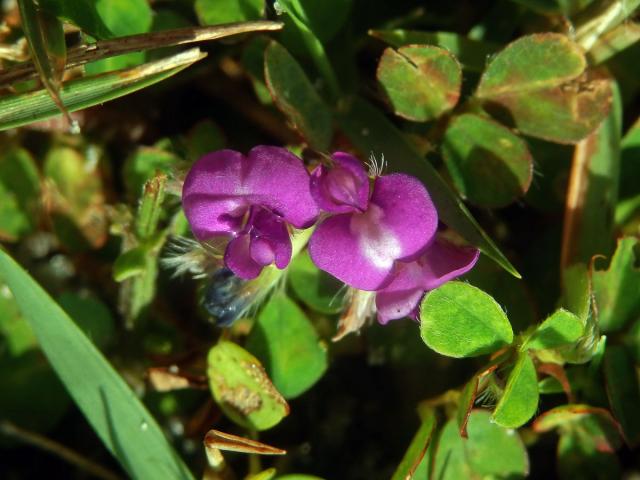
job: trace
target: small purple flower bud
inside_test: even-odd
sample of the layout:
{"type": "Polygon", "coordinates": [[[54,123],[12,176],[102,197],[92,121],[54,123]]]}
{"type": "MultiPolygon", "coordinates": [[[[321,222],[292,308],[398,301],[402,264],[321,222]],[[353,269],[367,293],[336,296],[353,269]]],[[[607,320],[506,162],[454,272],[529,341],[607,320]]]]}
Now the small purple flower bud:
{"type": "Polygon", "coordinates": [[[355,157],[343,152],[337,152],[332,155],[334,167],[329,169],[324,166],[320,166],[311,173],[311,193],[321,210],[333,213],[345,213],[357,211],[362,212],[366,210],[369,199],[369,179],[361,164],[355,157]]]}

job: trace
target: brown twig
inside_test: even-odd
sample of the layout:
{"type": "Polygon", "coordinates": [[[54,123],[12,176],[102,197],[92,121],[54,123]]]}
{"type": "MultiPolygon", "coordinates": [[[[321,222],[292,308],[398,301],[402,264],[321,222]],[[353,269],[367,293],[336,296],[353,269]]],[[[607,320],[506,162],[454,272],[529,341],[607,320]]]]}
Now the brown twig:
{"type": "Polygon", "coordinates": [[[53,454],[98,478],[106,480],[120,480],[120,477],[104,467],[89,460],[73,450],[37,433],[26,430],[8,421],[0,421],[0,433],[14,438],[28,444],[53,454]]]}

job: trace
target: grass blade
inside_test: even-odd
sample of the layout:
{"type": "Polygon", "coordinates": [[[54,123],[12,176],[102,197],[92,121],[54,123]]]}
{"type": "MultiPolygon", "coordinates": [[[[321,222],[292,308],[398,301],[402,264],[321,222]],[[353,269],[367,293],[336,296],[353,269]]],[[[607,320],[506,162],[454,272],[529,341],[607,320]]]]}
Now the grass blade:
{"type": "MultiPolygon", "coordinates": [[[[206,56],[197,47],[164,59],[148,63],[129,69],[84,78],[65,84],[60,91],[60,98],[70,113],[75,111],[102,103],[125,95],[168,78],[206,56]]],[[[58,108],[45,89],[33,92],[11,95],[0,98],[0,130],[4,130],[43,120],[59,114],[58,108]]]]}
{"type": "Polygon", "coordinates": [[[66,61],[66,50],[65,37],[62,22],[54,16],[38,8],[34,0],[18,0],[23,31],[28,41],[33,61],[43,84],[58,108],[67,118],[71,124],[71,119],[60,97],[59,92],[66,61]]]}
{"type": "Polygon", "coordinates": [[[155,420],[123,380],[97,349],[68,316],[30,276],[5,251],[0,251],[0,274],[12,292],[24,316],[32,328],[50,362],[76,403],[105,445],[118,460],[132,478],[148,479],[192,479],[191,474],[169,444],[155,420]]]}
{"type": "MultiPolygon", "coordinates": [[[[91,62],[123,54],[208,41],[251,32],[270,31],[276,31],[282,29],[283,23],[267,21],[253,21],[201,27],[190,27],[126,36],[105,40],[99,40],[94,43],[84,44],[69,50],[66,65],[67,70],[91,62]]],[[[0,72],[0,86],[7,86],[19,81],[24,81],[35,77],[37,73],[34,63],[26,62],[14,66],[0,72]]]]}

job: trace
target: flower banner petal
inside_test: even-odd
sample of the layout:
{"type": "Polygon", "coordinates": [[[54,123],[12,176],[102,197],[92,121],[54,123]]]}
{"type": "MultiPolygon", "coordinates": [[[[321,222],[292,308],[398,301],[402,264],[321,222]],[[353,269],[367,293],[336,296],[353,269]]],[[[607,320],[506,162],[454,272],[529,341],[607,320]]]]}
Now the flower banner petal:
{"type": "Polygon", "coordinates": [[[243,188],[248,193],[256,197],[254,204],[259,204],[266,207],[297,228],[307,228],[315,222],[319,213],[318,208],[310,193],[310,177],[304,165],[300,159],[284,148],[271,146],[258,146],[249,151],[247,165],[240,180],[243,188]]]}
{"type": "Polygon", "coordinates": [[[244,157],[238,152],[231,150],[220,150],[206,155],[199,159],[190,170],[185,180],[182,193],[183,209],[196,238],[202,241],[215,235],[232,233],[237,233],[242,227],[243,217],[249,206],[249,199],[238,193],[238,185],[244,157]]]}
{"type": "Polygon", "coordinates": [[[267,146],[260,146],[252,149],[247,157],[233,150],[222,150],[210,153],[202,157],[194,164],[185,180],[182,194],[184,210],[195,237],[202,241],[214,235],[225,234],[238,234],[244,226],[245,216],[251,206],[264,206],[298,228],[304,228],[313,224],[318,214],[318,208],[310,194],[309,185],[309,175],[300,159],[284,148],[267,146]]]}

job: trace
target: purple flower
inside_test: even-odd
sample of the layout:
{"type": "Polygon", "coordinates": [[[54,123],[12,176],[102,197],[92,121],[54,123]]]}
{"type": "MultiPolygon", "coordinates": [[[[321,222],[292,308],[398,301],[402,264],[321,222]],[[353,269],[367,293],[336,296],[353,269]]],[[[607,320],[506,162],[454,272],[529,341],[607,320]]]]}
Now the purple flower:
{"type": "Polygon", "coordinates": [[[403,174],[392,174],[378,177],[371,181],[360,162],[349,154],[338,152],[333,155],[334,166],[331,170],[323,166],[317,168],[311,175],[311,193],[321,209],[332,214],[318,225],[310,240],[309,247],[310,256],[316,265],[350,286],[362,290],[372,291],[382,289],[391,279],[396,261],[410,261],[419,256],[432,240],[438,225],[437,212],[424,186],[416,178],[403,174]]]}
{"type": "Polygon", "coordinates": [[[396,262],[391,278],[387,285],[375,292],[359,290],[352,288],[348,290],[346,308],[338,322],[338,330],[332,341],[337,341],[350,333],[359,331],[366,321],[377,313],[378,323],[385,324],[392,320],[408,317],[418,319],[419,305],[425,293],[469,271],[478,260],[480,250],[470,247],[459,247],[437,236],[418,259],[408,262],[396,262]]]}
{"type": "Polygon", "coordinates": [[[317,219],[319,209],[311,196],[309,186],[309,175],[300,159],[285,149],[279,147],[259,146],[252,149],[247,156],[232,150],[221,150],[207,154],[195,163],[185,179],[182,195],[183,208],[195,237],[203,243],[223,236],[229,240],[224,257],[225,265],[239,277],[249,280],[258,276],[264,266],[274,264],[281,269],[287,266],[291,258],[292,247],[287,224],[301,229],[311,226],[317,219]]]}
{"type": "Polygon", "coordinates": [[[477,262],[480,251],[470,247],[458,247],[437,237],[419,258],[411,262],[398,262],[391,282],[383,288],[377,291],[375,300],[378,320],[382,325],[391,320],[403,318],[408,316],[417,318],[419,304],[425,293],[469,271],[477,262]]]}

